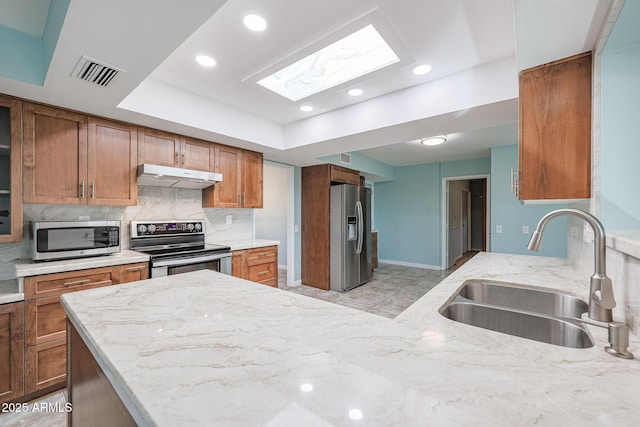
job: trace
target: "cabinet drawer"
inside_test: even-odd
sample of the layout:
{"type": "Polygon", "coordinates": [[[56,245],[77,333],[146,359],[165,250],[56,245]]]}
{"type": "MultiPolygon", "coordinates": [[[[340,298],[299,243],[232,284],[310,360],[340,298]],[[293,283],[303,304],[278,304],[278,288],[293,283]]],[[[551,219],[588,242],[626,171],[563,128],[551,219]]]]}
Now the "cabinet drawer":
{"type": "Polygon", "coordinates": [[[113,276],[111,267],[104,267],[88,270],[83,270],[71,272],[58,273],[29,277],[25,278],[25,300],[48,297],[58,296],[69,291],[89,289],[113,284],[113,276]]]}
{"type": "Polygon", "coordinates": [[[114,267],[114,283],[120,284],[135,281],[144,280],[149,278],[149,263],[145,262],[140,263],[130,264],[121,265],[117,267],[114,267]]]}
{"type": "Polygon", "coordinates": [[[257,248],[248,250],[246,255],[247,259],[247,265],[250,266],[271,262],[275,262],[277,258],[277,246],[268,246],[270,247],[257,248]]]}
{"type": "Polygon", "coordinates": [[[259,264],[248,267],[248,280],[256,282],[261,282],[276,278],[277,273],[274,262],[268,262],[270,263],[259,264]]]}
{"type": "Polygon", "coordinates": [[[25,349],[25,394],[27,394],[57,385],[64,386],[66,378],[66,340],[62,339],[30,347],[25,349]]]}
{"type": "Polygon", "coordinates": [[[54,297],[26,301],[25,306],[25,346],[31,346],[58,339],[65,339],[66,317],[58,296],[54,297]]]}
{"type": "Polygon", "coordinates": [[[356,185],[360,185],[360,177],[358,172],[335,166],[331,166],[331,174],[330,181],[335,182],[356,185]]]}

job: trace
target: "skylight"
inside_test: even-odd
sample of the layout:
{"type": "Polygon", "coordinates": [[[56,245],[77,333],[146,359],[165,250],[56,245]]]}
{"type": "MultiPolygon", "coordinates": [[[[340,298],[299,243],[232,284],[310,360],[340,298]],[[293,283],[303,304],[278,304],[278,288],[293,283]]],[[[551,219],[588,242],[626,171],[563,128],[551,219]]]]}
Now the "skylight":
{"type": "Polygon", "coordinates": [[[283,96],[292,101],[296,101],[400,61],[398,57],[371,24],[359,30],[259,81],[258,84],[283,96]]]}

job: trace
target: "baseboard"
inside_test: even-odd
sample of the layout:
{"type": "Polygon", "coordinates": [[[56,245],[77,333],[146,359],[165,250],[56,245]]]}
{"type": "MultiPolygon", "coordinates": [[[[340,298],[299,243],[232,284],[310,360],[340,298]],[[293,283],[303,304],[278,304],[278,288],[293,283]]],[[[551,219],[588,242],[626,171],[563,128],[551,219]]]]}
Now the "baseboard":
{"type": "Polygon", "coordinates": [[[436,266],[423,264],[406,262],[393,260],[379,259],[379,263],[389,264],[396,265],[411,267],[426,269],[435,270],[442,270],[441,266],[436,266]]]}

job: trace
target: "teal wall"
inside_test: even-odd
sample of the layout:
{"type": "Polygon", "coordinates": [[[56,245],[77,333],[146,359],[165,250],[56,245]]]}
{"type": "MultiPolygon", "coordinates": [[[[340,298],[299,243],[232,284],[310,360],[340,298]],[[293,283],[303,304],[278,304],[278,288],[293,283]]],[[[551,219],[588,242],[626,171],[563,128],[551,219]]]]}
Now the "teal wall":
{"type": "Polygon", "coordinates": [[[441,264],[442,190],[442,178],[449,177],[490,174],[491,162],[490,158],[463,161],[425,164],[396,168],[396,181],[375,183],[375,200],[374,207],[375,227],[378,231],[378,257],[382,259],[439,268],[441,264]]]}
{"type": "Polygon", "coordinates": [[[638,72],[640,68],[640,27],[637,22],[640,15],[640,1],[626,1],[602,56],[601,153],[601,218],[605,228],[618,229],[640,229],[640,199],[635,188],[640,180],[640,169],[637,164],[640,157],[640,144],[637,139],[640,134],[640,80],[638,72]]]}
{"type": "Polygon", "coordinates": [[[42,38],[35,37],[0,25],[0,75],[12,79],[35,85],[43,86],[66,15],[70,0],[51,0],[47,19],[42,38]]]}
{"type": "Polygon", "coordinates": [[[544,239],[540,252],[529,251],[526,247],[531,234],[535,229],[538,222],[545,214],[553,210],[566,207],[566,204],[521,204],[511,190],[511,169],[518,170],[518,146],[514,145],[496,147],[491,150],[491,190],[490,194],[491,212],[491,234],[490,247],[492,252],[496,252],[563,257],[567,257],[567,219],[563,217],[556,218],[549,223],[544,232],[544,239]],[[529,226],[530,234],[523,234],[522,226],[529,226]],[[496,233],[496,225],[502,225],[502,233],[496,233]]]}

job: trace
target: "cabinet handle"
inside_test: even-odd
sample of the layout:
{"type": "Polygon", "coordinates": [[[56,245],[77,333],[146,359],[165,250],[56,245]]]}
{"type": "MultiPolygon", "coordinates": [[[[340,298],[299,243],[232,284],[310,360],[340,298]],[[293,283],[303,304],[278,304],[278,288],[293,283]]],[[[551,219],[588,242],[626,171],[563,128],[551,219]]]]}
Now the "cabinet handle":
{"type": "Polygon", "coordinates": [[[185,162],[185,152],[182,152],[182,166],[184,166],[185,162]]]}
{"type": "Polygon", "coordinates": [[[95,199],[95,181],[92,181],[91,188],[91,198],[95,199]]]}
{"type": "Polygon", "coordinates": [[[260,275],[264,275],[269,273],[269,271],[265,271],[257,273],[260,275]]]}
{"type": "Polygon", "coordinates": [[[142,266],[137,266],[133,267],[130,267],[126,268],[126,271],[137,271],[142,270],[146,267],[142,266]]]}
{"type": "Polygon", "coordinates": [[[65,282],[64,281],[63,286],[67,287],[70,286],[77,285],[90,282],[92,280],[90,279],[85,279],[76,281],[69,282],[65,282]]]}
{"type": "Polygon", "coordinates": [[[80,198],[83,199],[85,198],[85,183],[83,180],[80,187],[80,198]]]}
{"type": "Polygon", "coordinates": [[[180,158],[180,154],[179,152],[175,152],[175,165],[178,166],[179,166],[180,158]]]}

